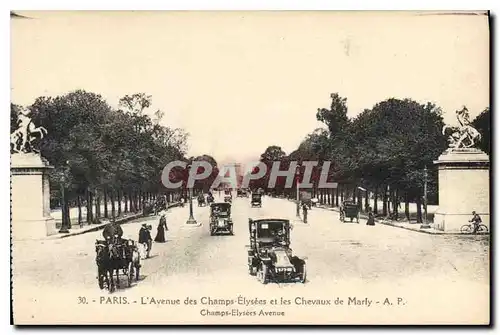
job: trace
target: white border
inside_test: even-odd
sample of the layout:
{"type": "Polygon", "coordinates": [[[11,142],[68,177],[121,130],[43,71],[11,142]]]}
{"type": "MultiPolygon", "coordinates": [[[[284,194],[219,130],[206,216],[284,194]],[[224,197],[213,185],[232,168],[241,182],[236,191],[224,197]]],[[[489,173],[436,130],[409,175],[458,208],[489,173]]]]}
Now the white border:
{"type": "MultiPolygon", "coordinates": [[[[1,39],[5,46],[1,54],[2,58],[1,104],[4,108],[4,122],[0,122],[5,139],[5,144],[0,148],[4,163],[1,167],[0,190],[0,212],[3,218],[2,253],[0,268],[5,269],[1,284],[1,296],[2,334],[14,333],[15,329],[9,325],[10,321],[10,291],[6,288],[10,287],[10,279],[6,272],[10,267],[10,255],[7,255],[7,249],[10,245],[9,231],[10,209],[10,170],[7,164],[10,160],[10,156],[7,146],[7,130],[10,121],[7,121],[10,99],[10,76],[5,75],[10,73],[10,21],[7,12],[11,10],[158,10],[488,10],[492,10],[493,14],[498,13],[499,1],[487,0],[462,0],[448,1],[440,0],[400,1],[333,1],[310,0],[306,1],[292,0],[242,0],[238,1],[222,0],[208,0],[161,1],[147,0],[135,1],[125,0],[117,1],[89,0],[76,2],[48,0],[42,1],[1,1],[1,39]]],[[[79,329],[80,332],[88,332],[94,335],[108,333],[112,329],[79,329]]],[[[275,333],[278,329],[256,329],[261,335],[275,333]]],[[[117,329],[113,332],[142,333],[143,329],[136,329],[129,331],[122,329],[117,329]]],[[[439,329],[421,329],[427,334],[437,333],[439,329]]],[[[165,329],[157,330],[163,332],[176,333],[183,330],[165,329]]],[[[57,332],[64,334],[70,333],[70,329],[62,329],[57,332]]],[[[188,333],[197,331],[202,329],[197,328],[182,331],[188,333]]],[[[498,198],[492,208],[500,208],[498,198]]],[[[336,333],[347,331],[342,329],[330,329],[336,333]]],[[[22,331],[26,334],[35,333],[33,329],[22,331]]],[[[494,127],[500,123],[497,117],[494,127]]],[[[348,331],[360,332],[364,330],[356,330],[352,329],[348,331]]],[[[496,109],[495,106],[491,106],[494,113],[496,109]]],[[[480,330],[467,329],[472,332],[480,330]]],[[[239,331],[240,327],[231,331],[239,331]]],[[[53,329],[45,329],[47,333],[53,329]]],[[[499,93],[496,88],[494,94],[499,93]]],[[[495,147],[499,144],[495,141],[495,147]]],[[[305,332],[309,330],[299,329],[305,332]]],[[[286,329],[281,331],[290,331],[286,329]]]]}

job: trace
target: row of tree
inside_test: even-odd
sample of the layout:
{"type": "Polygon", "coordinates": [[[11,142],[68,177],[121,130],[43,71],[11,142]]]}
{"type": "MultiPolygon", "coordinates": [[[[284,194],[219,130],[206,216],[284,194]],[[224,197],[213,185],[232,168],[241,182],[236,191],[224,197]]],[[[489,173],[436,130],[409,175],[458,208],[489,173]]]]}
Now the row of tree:
{"type": "MultiPolygon", "coordinates": [[[[399,99],[391,98],[376,104],[370,109],[366,109],[354,118],[348,118],[347,99],[342,97],[337,93],[333,93],[330,109],[323,108],[317,109],[316,118],[325,124],[325,128],[317,129],[306,137],[296,150],[287,155],[278,145],[269,146],[261,156],[261,161],[269,166],[274,161],[281,161],[282,169],[288,169],[290,161],[319,161],[319,166],[313,170],[311,179],[313,184],[312,197],[319,197],[320,202],[336,206],[347,198],[357,201],[362,209],[368,209],[368,199],[373,198],[375,214],[379,212],[378,201],[383,200],[382,214],[398,217],[399,202],[405,202],[405,214],[409,220],[409,202],[417,203],[417,221],[422,222],[423,183],[427,175],[429,203],[437,203],[437,171],[432,163],[447,147],[447,137],[442,133],[443,123],[441,109],[432,103],[419,103],[410,99],[399,99]],[[323,161],[332,161],[328,174],[330,181],[338,182],[338,189],[318,189],[318,183],[323,161]],[[363,205],[362,197],[366,198],[363,205]]],[[[490,154],[490,111],[487,107],[473,122],[473,126],[481,132],[482,138],[478,148],[490,154]]],[[[284,188],[285,178],[278,178],[277,185],[273,192],[294,197],[296,190],[284,188]]],[[[266,188],[269,175],[269,171],[264,179],[253,181],[252,188],[266,188]]],[[[302,178],[304,171],[304,166],[296,173],[302,178]]]]}
{"type": "MultiPolygon", "coordinates": [[[[29,108],[33,122],[46,128],[48,133],[38,144],[42,156],[47,159],[54,168],[50,173],[50,182],[52,186],[51,202],[53,206],[61,206],[63,211],[63,223],[67,226],[71,225],[69,211],[70,205],[77,205],[79,210],[79,222],[82,222],[82,205],[87,207],[87,223],[97,223],[101,217],[118,216],[125,212],[138,212],[142,209],[144,201],[153,200],[159,194],[166,194],[172,201],[174,196],[180,197],[182,190],[167,190],[161,182],[161,173],[167,163],[174,160],[187,161],[198,159],[211,159],[216,166],[215,160],[208,156],[186,158],[186,151],[188,134],[181,129],[174,129],[160,124],[165,114],[161,111],[151,111],[152,97],[143,93],[127,95],[120,99],[118,109],[112,108],[99,94],[78,90],[61,96],[53,97],[39,97],[29,108]],[[102,204],[105,212],[100,213],[102,204]]],[[[16,129],[21,106],[11,104],[11,132],[16,129]]],[[[185,179],[185,171],[180,171],[175,178],[185,179]]]]}

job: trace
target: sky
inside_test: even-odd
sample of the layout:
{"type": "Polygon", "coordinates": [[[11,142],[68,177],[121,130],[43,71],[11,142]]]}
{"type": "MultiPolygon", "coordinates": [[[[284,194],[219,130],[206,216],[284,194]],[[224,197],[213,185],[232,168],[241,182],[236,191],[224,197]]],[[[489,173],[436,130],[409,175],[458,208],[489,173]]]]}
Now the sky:
{"type": "Polygon", "coordinates": [[[219,162],[235,161],[244,163],[257,158],[270,145],[280,145],[287,154],[295,150],[306,135],[322,125],[315,118],[317,108],[329,108],[330,93],[337,92],[347,99],[350,118],[388,97],[411,98],[420,102],[433,102],[442,108],[445,122],[456,124],[454,112],[466,104],[473,118],[489,105],[489,36],[487,15],[420,15],[416,12],[378,13],[354,12],[346,13],[324,12],[17,12],[30,18],[11,20],[11,101],[18,104],[29,105],[40,95],[56,96],[78,89],[100,93],[113,107],[124,94],[143,92],[153,96],[152,112],[158,108],[166,112],[163,122],[166,126],[183,128],[190,134],[188,155],[210,154],[219,162]]]}

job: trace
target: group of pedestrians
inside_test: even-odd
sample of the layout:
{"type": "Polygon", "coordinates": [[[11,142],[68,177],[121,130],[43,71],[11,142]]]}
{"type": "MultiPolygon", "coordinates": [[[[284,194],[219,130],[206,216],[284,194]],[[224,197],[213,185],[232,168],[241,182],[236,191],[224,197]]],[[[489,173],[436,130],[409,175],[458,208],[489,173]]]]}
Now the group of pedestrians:
{"type": "MultiPolygon", "coordinates": [[[[153,240],[150,232],[152,228],[151,225],[143,224],[139,231],[139,236],[138,240],[139,244],[146,246],[146,258],[149,258],[152,247],[153,240]]],[[[167,241],[166,234],[168,230],[166,219],[166,214],[161,212],[159,223],[157,227],[157,233],[154,242],[159,243],[164,243],[167,241]]]]}

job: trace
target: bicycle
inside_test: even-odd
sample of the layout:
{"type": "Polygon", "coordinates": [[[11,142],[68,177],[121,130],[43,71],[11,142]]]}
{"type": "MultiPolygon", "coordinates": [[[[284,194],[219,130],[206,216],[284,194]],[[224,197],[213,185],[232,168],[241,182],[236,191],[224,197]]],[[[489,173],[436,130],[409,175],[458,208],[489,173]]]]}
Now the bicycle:
{"type": "MultiPolygon", "coordinates": [[[[460,230],[462,234],[472,234],[474,231],[474,225],[473,223],[469,223],[462,226],[460,230]]],[[[483,234],[488,233],[488,228],[487,226],[483,224],[479,224],[477,227],[476,234],[483,234]]]]}

